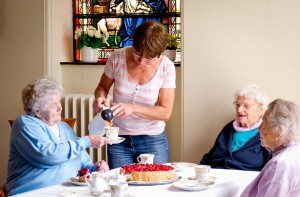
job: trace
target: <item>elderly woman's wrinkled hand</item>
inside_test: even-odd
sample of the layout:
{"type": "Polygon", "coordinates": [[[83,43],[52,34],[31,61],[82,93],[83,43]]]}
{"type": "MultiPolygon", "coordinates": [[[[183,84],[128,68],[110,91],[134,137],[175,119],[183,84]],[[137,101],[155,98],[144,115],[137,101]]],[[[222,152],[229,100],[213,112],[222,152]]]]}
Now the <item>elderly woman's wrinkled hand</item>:
{"type": "Polygon", "coordinates": [[[108,167],[107,161],[106,163],[103,159],[102,161],[96,162],[94,165],[94,169],[97,171],[108,171],[109,169],[109,165],[108,167]]]}
{"type": "Polygon", "coordinates": [[[108,143],[110,143],[110,140],[105,137],[103,137],[99,135],[90,135],[88,136],[91,144],[91,147],[95,148],[99,148],[108,143]]]}

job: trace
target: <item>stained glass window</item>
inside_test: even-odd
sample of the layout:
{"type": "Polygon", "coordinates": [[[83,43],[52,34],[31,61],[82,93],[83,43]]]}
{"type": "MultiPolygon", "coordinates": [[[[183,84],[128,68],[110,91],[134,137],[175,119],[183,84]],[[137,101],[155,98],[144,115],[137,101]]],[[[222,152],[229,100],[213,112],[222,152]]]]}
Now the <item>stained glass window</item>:
{"type": "MultiPolygon", "coordinates": [[[[101,34],[107,38],[107,42],[102,47],[98,49],[98,63],[105,63],[112,52],[116,49],[132,45],[132,36],[134,29],[144,21],[151,20],[157,20],[163,24],[170,35],[175,35],[179,37],[178,41],[180,42],[180,29],[181,25],[180,20],[180,0],[73,0],[73,32],[81,27],[84,31],[89,26],[94,26],[101,34]]],[[[79,49],[76,49],[77,41],[74,37],[73,40],[74,61],[80,61],[80,53],[79,49]]],[[[177,51],[177,57],[175,61],[180,61],[180,45],[177,51]]]]}

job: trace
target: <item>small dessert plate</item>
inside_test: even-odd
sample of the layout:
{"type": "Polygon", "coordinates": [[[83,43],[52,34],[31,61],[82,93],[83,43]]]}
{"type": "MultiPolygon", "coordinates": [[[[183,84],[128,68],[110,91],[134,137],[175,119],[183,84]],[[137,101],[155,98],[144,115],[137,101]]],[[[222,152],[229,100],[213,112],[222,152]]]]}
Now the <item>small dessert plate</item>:
{"type": "Polygon", "coordinates": [[[123,137],[118,137],[118,139],[116,140],[112,140],[112,144],[118,144],[124,141],[126,139],[123,137]]]}
{"type": "Polygon", "coordinates": [[[74,185],[81,186],[85,186],[89,185],[85,182],[79,182],[79,177],[72,177],[68,179],[67,178],[67,182],[68,182],[74,185]]]}

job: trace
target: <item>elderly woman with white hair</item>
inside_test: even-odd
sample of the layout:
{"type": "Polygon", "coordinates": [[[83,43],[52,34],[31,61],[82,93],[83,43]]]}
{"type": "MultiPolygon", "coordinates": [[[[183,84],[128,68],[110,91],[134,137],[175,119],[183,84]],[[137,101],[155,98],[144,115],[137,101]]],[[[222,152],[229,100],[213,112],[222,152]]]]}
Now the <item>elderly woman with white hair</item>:
{"type": "Polygon", "coordinates": [[[262,117],[269,101],[269,99],[266,93],[260,89],[260,87],[254,84],[245,84],[238,89],[235,93],[234,105],[236,113],[236,118],[228,123],[220,132],[213,146],[209,152],[204,155],[199,164],[209,165],[213,168],[232,169],[257,171],[261,170],[270,158],[270,153],[265,148],[261,146],[258,128],[262,122],[262,117]]]}
{"type": "Polygon", "coordinates": [[[22,115],[15,120],[12,126],[10,141],[10,151],[8,165],[8,172],[6,186],[8,196],[18,194],[32,190],[64,182],[69,178],[77,176],[79,170],[83,168],[88,168],[90,172],[96,171],[109,170],[108,164],[104,161],[93,163],[90,157],[86,151],[88,147],[99,148],[110,142],[107,138],[95,135],[90,135],[79,138],[70,126],[66,123],[61,121],[61,116],[62,108],[60,99],[63,92],[61,85],[52,77],[42,76],[29,83],[22,91],[22,95],[23,107],[26,114],[22,115]]]}
{"type": "Polygon", "coordinates": [[[271,196],[274,197],[291,197],[300,196],[300,178],[298,175],[300,172],[300,162],[299,158],[300,152],[300,111],[297,105],[289,101],[281,99],[277,99],[271,102],[266,112],[263,117],[263,122],[259,128],[259,132],[261,137],[261,144],[272,152],[272,157],[264,167],[258,176],[245,189],[241,196],[246,197],[258,196],[263,197],[271,196]]]}

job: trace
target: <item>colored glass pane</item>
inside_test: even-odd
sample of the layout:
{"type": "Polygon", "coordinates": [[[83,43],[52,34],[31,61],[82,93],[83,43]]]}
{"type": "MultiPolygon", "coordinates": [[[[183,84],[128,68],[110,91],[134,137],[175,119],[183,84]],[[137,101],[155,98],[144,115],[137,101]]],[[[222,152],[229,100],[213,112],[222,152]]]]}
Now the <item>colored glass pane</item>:
{"type": "MultiPolygon", "coordinates": [[[[115,49],[129,46],[133,43],[131,37],[134,29],[144,21],[151,20],[156,20],[164,24],[169,34],[178,36],[180,39],[180,0],[73,0],[73,30],[81,28],[84,30],[90,25],[96,27],[101,34],[107,37],[107,42],[100,48],[98,53],[99,57],[99,62],[106,62],[110,55],[115,49]]],[[[79,50],[73,47],[74,53],[74,61],[79,61],[80,59],[79,50]]],[[[180,57],[180,47],[177,52],[180,57]]],[[[72,43],[76,46],[76,40],[72,43]]]]}

